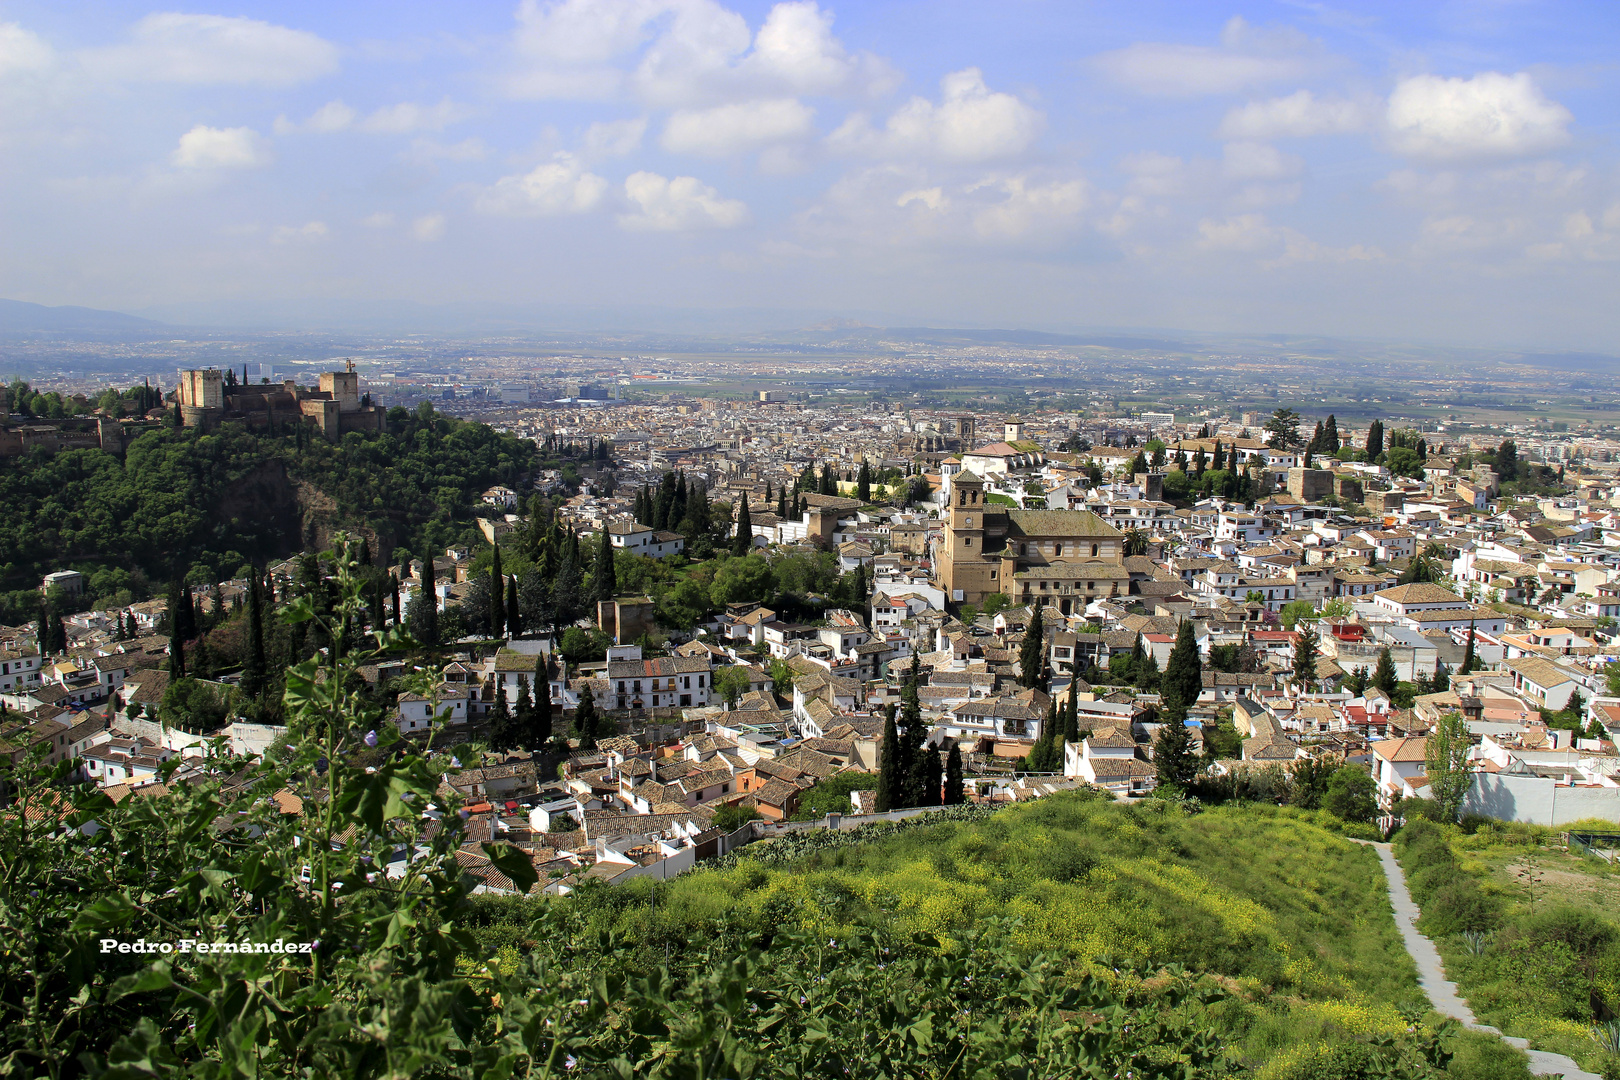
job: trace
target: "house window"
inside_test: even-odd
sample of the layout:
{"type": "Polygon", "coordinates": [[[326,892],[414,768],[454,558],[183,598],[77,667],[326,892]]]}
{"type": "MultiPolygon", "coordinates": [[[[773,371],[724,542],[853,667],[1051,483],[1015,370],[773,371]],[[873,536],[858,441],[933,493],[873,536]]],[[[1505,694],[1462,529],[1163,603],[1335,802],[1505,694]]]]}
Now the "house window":
{"type": "Polygon", "coordinates": [[[1100,545],[1095,543],[1091,544],[1091,557],[1097,557],[1100,552],[1100,545]]]}

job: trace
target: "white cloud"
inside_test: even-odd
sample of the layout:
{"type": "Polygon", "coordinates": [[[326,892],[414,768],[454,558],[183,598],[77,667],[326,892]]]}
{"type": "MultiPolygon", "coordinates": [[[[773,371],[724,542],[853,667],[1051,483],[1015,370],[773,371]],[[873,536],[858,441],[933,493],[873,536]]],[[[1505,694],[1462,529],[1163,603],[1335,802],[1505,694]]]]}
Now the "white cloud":
{"type": "Polygon", "coordinates": [[[1387,118],[1391,145],[1397,152],[1410,157],[1433,161],[1460,161],[1533,155],[1554,149],[1567,141],[1571,113],[1562,105],[1546,98],[1527,72],[1510,75],[1486,71],[1469,79],[1420,75],[1401,80],[1390,97],[1387,118]]]}
{"type": "Polygon", "coordinates": [[[756,37],[743,16],[712,0],[522,0],[517,13],[516,49],[525,65],[509,79],[509,90],[521,97],[611,100],[629,97],[663,107],[690,107],[733,99],[807,93],[839,95],[880,93],[895,84],[895,73],[886,63],[868,54],[850,55],[831,33],[831,17],[810,0],[794,0],[773,6],[756,37]]]}
{"type": "Polygon", "coordinates": [[[111,77],[133,81],[208,84],[291,86],[335,72],[339,66],[337,47],[314,34],[247,18],[169,12],[149,15],[135,25],[129,43],[85,51],[81,55],[89,70],[111,77]]]}
{"type": "Polygon", "coordinates": [[[187,169],[217,169],[262,167],[273,160],[267,141],[251,129],[242,127],[220,129],[198,124],[181,137],[170,161],[177,167],[187,169]]]}
{"type": "Polygon", "coordinates": [[[557,153],[551,162],[544,163],[525,175],[504,177],[480,194],[475,203],[477,209],[486,213],[516,216],[543,216],[588,212],[600,204],[608,188],[608,181],[597,175],[583,170],[577,158],[567,153],[557,153]]]}
{"type": "Polygon", "coordinates": [[[276,227],[272,232],[270,238],[272,243],[280,245],[296,242],[313,242],[326,238],[329,230],[323,221],[312,221],[300,226],[292,226],[284,225],[276,227]]]}
{"type": "Polygon", "coordinates": [[[426,242],[436,241],[444,236],[446,229],[446,216],[441,213],[432,213],[414,218],[411,228],[412,235],[416,240],[426,242]]]}
{"type": "Polygon", "coordinates": [[[395,223],[395,215],[390,212],[383,211],[372,214],[361,220],[360,224],[368,228],[380,229],[385,228],[391,228],[395,223]]]}
{"type": "Polygon", "coordinates": [[[975,214],[973,221],[975,231],[982,237],[993,239],[1018,239],[1054,230],[1062,230],[1077,223],[1090,202],[1086,186],[1081,180],[1056,181],[1044,184],[1030,184],[1025,177],[1017,176],[1003,179],[986,187],[999,192],[1003,198],[975,214]]]}
{"type": "Polygon", "coordinates": [[[1196,246],[1207,252],[1225,252],[1271,256],[1259,264],[1267,270],[1302,262],[1348,263],[1379,260],[1385,257],[1380,249],[1359,244],[1344,248],[1334,248],[1323,245],[1286,226],[1272,226],[1262,214],[1249,213],[1230,217],[1220,221],[1205,219],[1199,223],[1196,246]]]}
{"type": "Polygon", "coordinates": [[[1225,139],[1264,140],[1282,137],[1300,137],[1344,133],[1365,130],[1370,122],[1369,110],[1361,103],[1345,99],[1319,100],[1308,90],[1301,90],[1291,95],[1253,102],[1232,110],[1224,117],[1217,134],[1225,139]]]}
{"type": "Polygon", "coordinates": [[[639,148],[647,126],[645,116],[624,120],[595,122],[586,130],[581,147],[581,155],[591,160],[629,155],[639,148]]]}
{"type": "Polygon", "coordinates": [[[1042,114],[1012,94],[989,91],[978,68],[970,68],[947,75],[941,82],[941,101],[937,104],[916,96],[895,112],[881,130],[875,129],[864,114],[854,114],[827,139],[830,147],[836,151],[884,157],[935,157],[951,161],[974,162],[1014,156],[1029,148],[1045,124],[1042,114]]]}
{"type": "Polygon", "coordinates": [[[55,61],[54,51],[42,38],[14,23],[0,23],[0,77],[24,73],[37,73],[49,69],[55,61]]]}
{"type": "Polygon", "coordinates": [[[680,231],[710,228],[729,228],[743,225],[749,220],[748,208],[739,200],[722,198],[713,188],[692,177],[682,176],[670,179],[651,172],[641,171],[629,175],[624,184],[625,197],[638,209],[617,218],[622,228],[638,231],[680,231]]]}
{"type": "Polygon", "coordinates": [[[1297,175],[1303,167],[1303,162],[1300,158],[1284,153],[1267,144],[1254,142],[1230,142],[1223,147],[1223,172],[1228,178],[1242,180],[1271,180],[1288,178],[1297,175]]]}
{"type": "Polygon", "coordinates": [[[455,104],[447,98],[432,106],[423,106],[408,101],[376,110],[358,125],[361,130],[369,133],[388,134],[402,134],[423,131],[440,131],[450,124],[471,116],[471,110],[455,104]]]}
{"type": "Polygon", "coordinates": [[[406,102],[379,108],[361,120],[357,111],[340,100],[329,102],[318,109],[303,123],[294,123],[283,117],[276,118],[275,127],[276,134],[308,133],[331,134],[353,129],[375,134],[408,134],[423,131],[438,131],[473,114],[471,109],[458,105],[447,98],[435,105],[427,106],[406,102]]]}
{"type": "Polygon", "coordinates": [[[786,98],[734,103],[703,110],[678,110],[669,117],[660,140],[663,147],[670,152],[718,156],[747,152],[773,143],[801,139],[812,132],[814,111],[796,99],[786,98]]]}
{"type": "Polygon", "coordinates": [[[1267,29],[1254,27],[1238,15],[1226,23],[1219,47],[1168,43],[1141,42],[1093,57],[1092,63],[1105,77],[1140,93],[1165,96],[1191,96],[1232,93],[1273,82],[1302,78],[1322,67],[1319,50],[1309,38],[1289,28],[1267,29]]]}
{"type": "Polygon", "coordinates": [[[290,121],[284,116],[278,116],[274,123],[274,132],[279,135],[307,132],[324,134],[340,132],[349,128],[358,116],[357,112],[340,100],[334,100],[323,105],[301,124],[290,121]]]}

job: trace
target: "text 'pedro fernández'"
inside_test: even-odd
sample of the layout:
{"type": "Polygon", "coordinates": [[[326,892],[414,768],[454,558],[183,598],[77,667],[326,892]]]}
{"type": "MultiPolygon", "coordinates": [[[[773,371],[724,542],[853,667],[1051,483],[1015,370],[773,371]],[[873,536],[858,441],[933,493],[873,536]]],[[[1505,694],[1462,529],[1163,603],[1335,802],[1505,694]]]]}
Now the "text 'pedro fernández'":
{"type": "Polygon", "coordinates": [[[105,938],[99,939],[100,953],[196,953],[200,954],[253,953],[307,954],[312,952],[315,942],[299,942],[280,939],[269,941],[208,941],[196,939],[181,939],[176,942],[150,942],[143,939],[132,941],[105,938]]]}

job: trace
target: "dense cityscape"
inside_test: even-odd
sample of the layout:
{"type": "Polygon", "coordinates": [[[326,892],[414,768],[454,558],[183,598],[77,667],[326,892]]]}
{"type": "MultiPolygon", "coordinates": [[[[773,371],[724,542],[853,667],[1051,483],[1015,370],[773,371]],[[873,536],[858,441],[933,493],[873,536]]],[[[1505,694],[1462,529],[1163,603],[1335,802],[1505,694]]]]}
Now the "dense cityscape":
{"type": "Polygon", "coordinates": [[[391,6],[244,0],[227,11],[11,0],[0,13],[0,1077],[57,1080],[1620,1080],[1620,159],[1615,142],[1620,8],[1587,0],[1200,4],[577,0],[391,6]]]}

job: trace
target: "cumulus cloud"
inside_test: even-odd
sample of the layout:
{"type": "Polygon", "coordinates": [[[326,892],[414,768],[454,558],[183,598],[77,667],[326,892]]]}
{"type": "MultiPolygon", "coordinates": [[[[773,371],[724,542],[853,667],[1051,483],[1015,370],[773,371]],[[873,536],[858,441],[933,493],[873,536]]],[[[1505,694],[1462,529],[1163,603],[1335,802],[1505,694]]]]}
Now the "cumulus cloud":
{"type": "Polygon", "coordinates": [[[1364,131],[1370,124],[1369,109],[1361,103],[1345,99],[1318,99],[1307,89],[1287,96],[1252,102],[1226,113],[1217,133],[1222,139],[1267,140],[1282,137],[1302,137],[1364,131]]]}
{"type": "Polygon", "coordinates": [[[278,87],[300,84],[339,70],[338,48],[314,34],[244,17],[170,13],[153,13],[136,24],[127,43],[83,52],[81,56],[89,70],[108,77],[132,81],[207,84],[260,85],[278,87]]]}
{"type": "Polygon", "coordinates": [[[1087,188],[1082,180],[1055,181],[1043,184],[1032,184],[1023,175],[1003,179],[983,186],[1001,197],[978,211],[973,218],[974,229],[982,237],[992,239],[1020,239],[1056,228],[1061,229],[1076,223],[1089,204],[1087,188]]]}
{"type": "Polygon", "coordinates": [[[311,242],[320,240],[326,237],[329,231],[325,223],[320,221],[311,221],[301,226],[282,225],[275,228],[269,237],[272,243],[280,245],[297,242],[311,242]]]}
{"type": "Polygon", "coordinates": [[[620,215],[618,221],[622,228],[638,231],[677,231],[735,227],[746,223],[749,218],[748,209],[741,200],[722,198],[716,190],[693,177],[683,176],[670,179],[648,171],[639,171],[629,176],[624,183],[624,195],[636,208],[633,212],[620,215]]]}
{"type": "Polygon", "coordinates": [[[446,216],[441,213],[431,213],[415,218],[412,223],[411,230],[412,235],[416,240],[425,242],[436,241],[444,236],[446,229],[446,216]]]}
{"type": "Polygon", "coordinates": [[[1191,96],[1232,93],[1271,83],[1305,77],[1323,65],[1318,46],[1303,34],[1288,28],[1256,28],[1237,15],[1224,26],[1219,46],[1141,42],[1093,57],[1092,65],[1108,79],[1140,93],[1163,96],[1191,96]]]}
{"type": "Polygon", "coordinates": [[[917,96],[898,109],[881,129],[875,128],[865,114],[854,114],[829,137],[828,144],[834,151],[884,157],[930,157],[959,162],[976,162],[1014,156],[1026,150],[1038,136],[1045,121],[1041,113],[1010,93],[989,91],[978,68],[970,68],[947,75],[941,82],[941,99],[938,104],[917,96]]]}
{"type": "Polygon", "coordinates": [[[712,0],[523,0],[518,9],[515,45],[523,66],[509,80],[509,90],[521,97],[609,100],[630,97],[663,107],[687,107],[737,98],[810,94],[869,94],[885,91],[897,82],[893,68],[871,54],[850,54],[831,32],[832,17],[811,0],[793,0],[773,6],[757,35],[751,34],[746,18],[712,0]]]}
{"type": "Polygon", "coordinates": [[[593,160],[631,154],[639,148],[647,126],[645,116],[623,120],[594,122],[586,131],[581,144],[581,155],[593,160]]]}
{"type": "Polygon", "coordinates": [[[1526,156],[1553,150],[1568,140],[1567,126],[1573,119],[1568,109],[1546,97],[1527,72],[1510,75],[1486,71],[1468,79],[1419,74],[1399,82],[1389,100],[1387,118],[1390,144],[1398,153],[1415,158],[1442,162],[1526,156]]]}
{"type": "Polygon", "coordinates": [[[0,23],[0,78],[14,74],[37,73],[49,69],[55,61],[54,51],[42,38],[15,23],[0,23]]]}
{"type": "Polygon", "coordinates": [[[600,176],[584,170],[576,156],[559,152],[551,161],[542,164],[527,174],[502,178],[479,195],[474,204],[480,212],[514,216],[545,216],[588,212],[601,204],[609,183],[600,176]]]}
{"type": "Polygon", "coordinates": [[[181,137],[170,159],[176,167],[184,169],[233,169],[261,167],[273,160],[267,141],[251,129],[245,127],[219,128],[197,125],[181,137]]]}
{"type": "Polygon", "coordinates": [[[735,103],[702,110],[678,110],[669,117],[660,140],[662,146],[670,152],[718,156],[747,152],[775,143],[801,139],[811,133],[814,111],[793,97],[735,103]]]}

